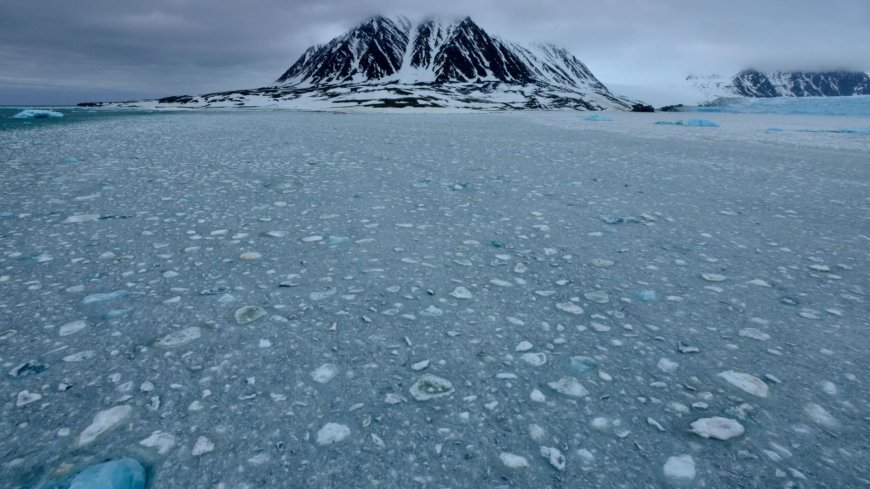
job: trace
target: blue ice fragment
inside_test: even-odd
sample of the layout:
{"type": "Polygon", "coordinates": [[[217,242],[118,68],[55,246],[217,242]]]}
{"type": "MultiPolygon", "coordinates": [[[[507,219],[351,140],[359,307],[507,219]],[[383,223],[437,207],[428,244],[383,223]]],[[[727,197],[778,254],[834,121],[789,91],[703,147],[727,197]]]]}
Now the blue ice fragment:
{"type": "Polygon", "coordinates": [[[86,296],[82,301],[83,304],[88,304],[113,300],[125,297],[131,294],[125,290],[119,290],[114,292],[102,293],[97,293],[86,296]]]}
{"type": "Polygon", "coordinates": [[[720,127],[719,124],[713,121],[705,119],[688,119],[685,124],[686,126],[697,127],[711,127],[715,128],[720,127]]]}
{"type": "Polygon", "coordinates": [[[613,120],[606,116],[598,114],[594,114],[587,116],[583,119],[587,121],[600,122],[610,121],[613,120]]]}
{"type": "Polygon", "coordinates": [[[81,472],[72,479],[69,489],[144,489],[146,477],[144,467],[137,461],[130,458],[124,458],[119,460],[107,462],[89,467],[81,472]]]}
{"type": "Polygon", "coordinates": [[[64,116],[62,113],[54,111],[46,110],[29,109],[25,109],[11,117],[18,119],[62,118],[64,116]]]}
{"type": "Polygon", "coordinates": [[[68,157],[64,159],[64,163],[69,164],[74,164],[78,163],[79,160],[73,157],[68,157]]]}
{"type": "Polygon", "coordinates": [[[120,318],[129,314],[134,310],[131,308],[126,308],[122,309],[114,309],[110,310],[103,315],[104,319],[111,320],[120,318]]]}
{"type": "Polygon", "coordinates": [[[341,236],[329,236],[327,241],[330,246],[336,246],[344,243],[350,240],[350,238],[349,237],[341,236]]]}
{"type": "Polygon", "coordinates": [[[652,302],[656,301],[656,294],[654,290],[645,289],[638,291],[636,295],[638,299],[644,302],[652,302]]]}
{"type": "Polygon", "coordinates": [[[597,363],[591,357],[581,356],[575,356],[570,358],[570,366],[572,370],[579,374],[584,374],[591,373],[597,369],[597,363]]]}
{"type": "Polygon", "coordinates": [[[766,132],[783,132],[783,129],[779,128],[772,127],[767,129],[766,132]]]}
{"type": "Polygon", "coordinates": [[[658,121],[654,123],[657,125],[674,125],[678,126],[701,127],[709,127],[716,128],[720,127],[719,124],[713,121],[705,119],[688,119],[690,120],[664,121],[658,121]]]}

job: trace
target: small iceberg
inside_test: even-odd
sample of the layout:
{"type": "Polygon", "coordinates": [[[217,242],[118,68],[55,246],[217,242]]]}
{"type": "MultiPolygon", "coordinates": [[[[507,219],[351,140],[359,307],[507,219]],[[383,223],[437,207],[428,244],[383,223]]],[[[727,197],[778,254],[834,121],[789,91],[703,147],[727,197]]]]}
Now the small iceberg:
{"type": "Polygon", "coordinates": [[[598,114],[594,114],[584,117],[584,120],[588,121],[599,122],[604,122],[611,121],[612,119],[606,116],[598,114]]]}
{"type": "Polygon", "coordinates": [[[144,489],[146,480],[145,470],[138,461],[128,458],[117,460],[89,467],[72,479],[69,489],[144,489]]]}
{"type": "Polygon", "coordinates": [[[705,119],[687,119],[689,120],[665,121],[658,121],[654,123],[657,125],[674,125],[678,126],[699,127],[708,127],[717,128],[721,126],[713,121],[705,119]]]}
{"type": "Polygon", "coordinates": [[[36,119],[61,118],[65,116],[62,113],[54,111],[46,110],[29,109],[25,109],[11,117],[18,119],[36,119]]]}

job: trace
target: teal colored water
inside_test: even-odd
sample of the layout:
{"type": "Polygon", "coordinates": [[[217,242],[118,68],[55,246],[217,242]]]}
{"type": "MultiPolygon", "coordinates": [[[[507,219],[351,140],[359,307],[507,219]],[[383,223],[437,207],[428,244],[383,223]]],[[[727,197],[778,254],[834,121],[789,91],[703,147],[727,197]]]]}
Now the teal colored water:
{"type": "Polygon", "coordinates": [[[133,117],[158,114],[156,111],[119,110],[70,107],[62,107],[8,106],[0,106],[0,130],[31,128],[79,123],[96,120],[103,120],[107,118],[133,117]],[[62,113],[63,117],[56,117],[25,119],[20,119],[13,117],[26,109],[36,109],[62,113]]]}

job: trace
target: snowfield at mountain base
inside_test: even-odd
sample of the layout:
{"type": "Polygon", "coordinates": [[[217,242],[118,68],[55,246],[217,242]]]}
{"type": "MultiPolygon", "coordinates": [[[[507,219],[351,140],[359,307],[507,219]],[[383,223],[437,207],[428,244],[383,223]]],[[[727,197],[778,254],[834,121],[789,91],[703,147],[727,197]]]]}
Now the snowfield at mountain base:
{"type": "Polygon", "coordinates": [[[609,113],[589,121],[583,113],[419,114],[308,113],[265,111],[105,113],[89,119],[67,111],[64,118],[0,129],[0,455],[0,487],[25,488],[72,479],[89,465],[119,459],[99,470],[138,480],[139,470],[120,472],[126,456],[141,462],[153,488],[392,487],[408,488],[519,487],[862,487],[870,485],[867,357],[870,314],[870,137],[840,129],[867,127],[867,118],[732,114],[609,113]],[[719,127],[655,124],[690,118],[709,119],[719,127]]]}

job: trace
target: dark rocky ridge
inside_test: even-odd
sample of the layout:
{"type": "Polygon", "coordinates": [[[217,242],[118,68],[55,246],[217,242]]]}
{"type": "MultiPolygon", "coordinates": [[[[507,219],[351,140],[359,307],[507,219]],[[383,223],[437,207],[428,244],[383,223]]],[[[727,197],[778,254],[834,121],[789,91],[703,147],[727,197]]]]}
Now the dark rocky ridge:
{"type": "MultiPolygon", "coordinates": [[[[416,24],[403,17],[390,18],[375,16],[325,44],[309,47],[271,86],[194,96],[173,96],[150,102],[162,107],[274,107],[322,110],[362,107],[411,107],[501,110],[520,109],[632,110],[639,102],[614,95],[575,57],[565,50],[552,45],[525,47],[493,37],[468,17],[455,22],[445,22],[432,18],[416,24]]],[[[124,106],[144,106],[133,101],[124,106]]]]}
{"type": "Polygon", "coordinates": [[[862,72],[839,71],[821,72],[805,72],[801,71],[764,73],[754,69],[748,69],[737,74],[732,78],[731,86],[735,94],[748,97],[766,98],[783,96],[804,97],[870,95],[870,76],[862,72]]]}

